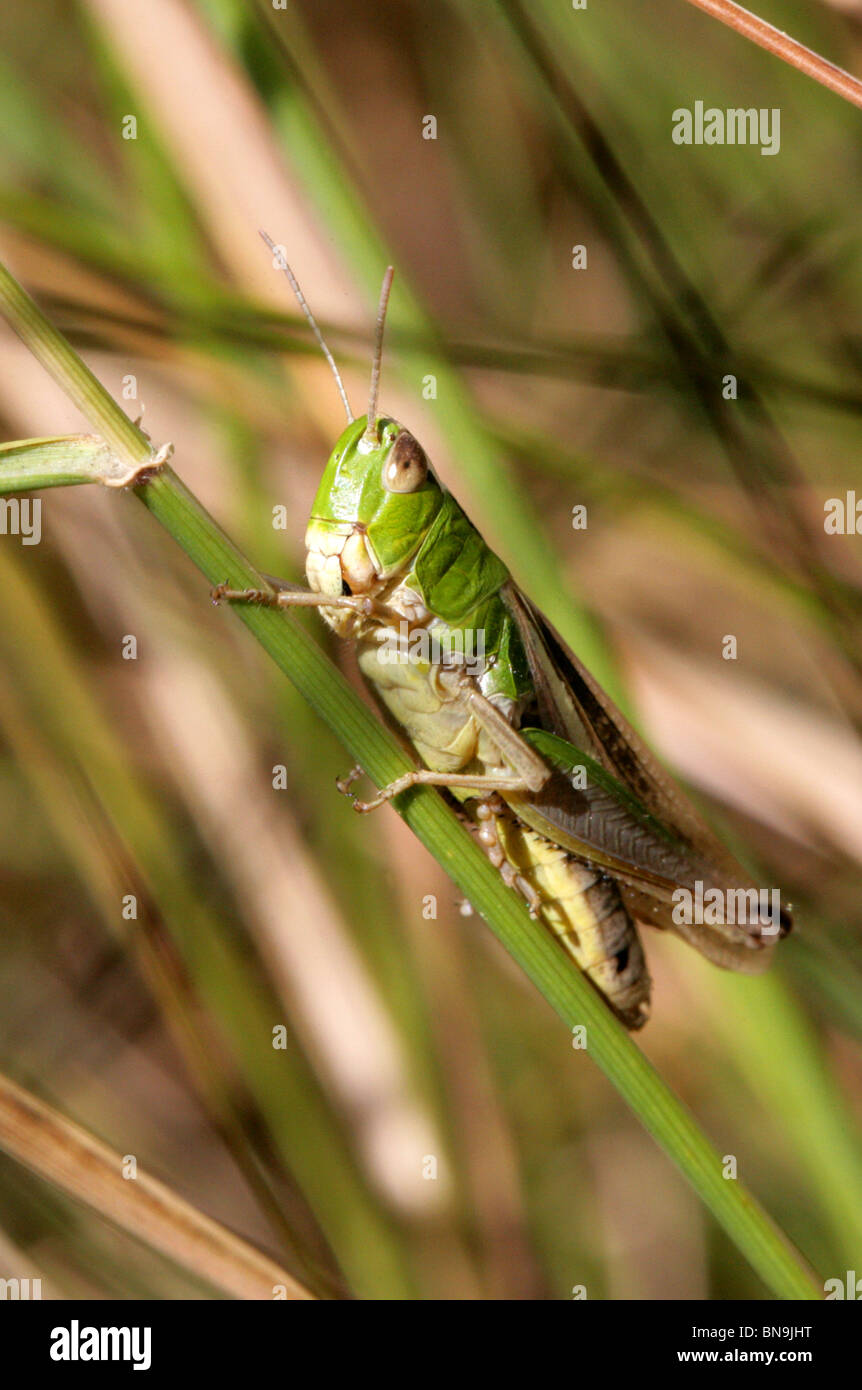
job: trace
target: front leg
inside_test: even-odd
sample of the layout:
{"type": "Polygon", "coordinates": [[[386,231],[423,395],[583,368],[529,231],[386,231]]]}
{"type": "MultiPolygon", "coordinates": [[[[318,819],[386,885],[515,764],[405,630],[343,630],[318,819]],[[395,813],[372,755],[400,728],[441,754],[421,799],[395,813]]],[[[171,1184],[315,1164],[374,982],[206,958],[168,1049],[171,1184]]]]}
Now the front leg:
{"type": "Polygon", "coordinates": [[[212,601],[216,605],[223,601],[252,604],[276,608],[299,607],[320,607],[350,610],[362,616],[385,623],[401,616],[369,596],[356,596],[350,595],[332,596],[279,583],[279,587],[265,589],[261,588],[233,589],[226,583],[221,583],[211,590],[212,601]]]}

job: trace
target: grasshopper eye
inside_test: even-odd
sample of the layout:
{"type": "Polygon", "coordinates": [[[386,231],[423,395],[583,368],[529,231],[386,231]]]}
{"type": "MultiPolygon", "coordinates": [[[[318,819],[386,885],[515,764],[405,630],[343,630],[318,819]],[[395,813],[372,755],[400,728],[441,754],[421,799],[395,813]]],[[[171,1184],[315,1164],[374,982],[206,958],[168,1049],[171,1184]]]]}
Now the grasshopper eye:
{"type": "Polygon", "coordinates": [[[416,491],[425,481],[428,475],[428,462],[424,451],[416,439],[407,430],[401,430],[382,469],[382,482],[385,490],[396,493],[408,493],[416,491]]]}

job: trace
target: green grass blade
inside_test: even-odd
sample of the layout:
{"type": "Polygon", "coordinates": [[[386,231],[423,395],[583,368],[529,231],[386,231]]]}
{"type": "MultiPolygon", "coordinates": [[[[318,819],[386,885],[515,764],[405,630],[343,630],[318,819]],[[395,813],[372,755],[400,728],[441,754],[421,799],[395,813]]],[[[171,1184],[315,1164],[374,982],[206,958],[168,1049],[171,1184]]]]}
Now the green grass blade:
{"type": "Polygon", "coordinates": [[[3,490],[6,494],[66,485],[93,482],[109,483],[113,473],[128,471],[117,463],[109,448],[99,436],[73,435],[0,443],[0,468],[3,478],[3,490]]]}

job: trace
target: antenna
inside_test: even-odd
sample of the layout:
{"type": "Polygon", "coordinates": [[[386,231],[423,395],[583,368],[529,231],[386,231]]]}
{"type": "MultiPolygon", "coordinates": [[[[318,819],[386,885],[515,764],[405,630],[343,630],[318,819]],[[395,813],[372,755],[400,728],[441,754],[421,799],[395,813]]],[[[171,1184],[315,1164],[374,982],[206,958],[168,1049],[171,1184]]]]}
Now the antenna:
{"type": "Polygon", "coordinates": [[[376,324],[375,339],[366,427],[363,437],[368,443],[379,444],[379,434],[376,417],[381,365],[383,336],[388,302],[394,275],[394,269],[391,265],[386,268],[381,288],[376,324]]]}
{"type": "Polygon", "coordinates": [[[272,252],[279,267],[286,275],[297,300],[331,369],[347,415],[348,423],[352,423],[354,419],[341,376],[332,354],[326,343],[315,319],[306,301],[297,279],[285,258],[282,249],[276,245],[265,231],[259,230],[260,236],[272,252]]]}

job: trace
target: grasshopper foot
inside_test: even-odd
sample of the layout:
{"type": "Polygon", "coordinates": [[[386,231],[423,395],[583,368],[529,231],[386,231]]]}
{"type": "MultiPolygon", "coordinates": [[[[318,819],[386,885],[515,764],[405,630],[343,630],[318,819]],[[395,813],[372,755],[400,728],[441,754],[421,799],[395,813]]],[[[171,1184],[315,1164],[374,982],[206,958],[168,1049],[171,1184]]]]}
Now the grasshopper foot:
{"type": "Polygon", "coordinates": [[[226,581],[212,588],[210,594],[213,604],[217,605],[223,601],[249,603],[270,606],[280,606],[277,594],[258,588],[232,589],[226,581]]]}
{"type": "Polygon", "coordinates": [[[499,839],[496,819],[505,812],[505,806],[500,796],[491,796],[480,801],[476,807],[475,812],[478,828],[477,838],[494,867],[498,870],[503,881],[522,896],[527,904],[531,918],[538,919],[541,907],[541,897],[533,885],[506,859],[503,847],[499,839]]]}
{"type": "Polygon", "coordinates": [[[337,789],[341,794],[351,798],[356,795],[350,791],[351,785],[363,775],[363,770],[360,765],[355,765],[345,776],[336,778],[336,785],[337,789]]]}

